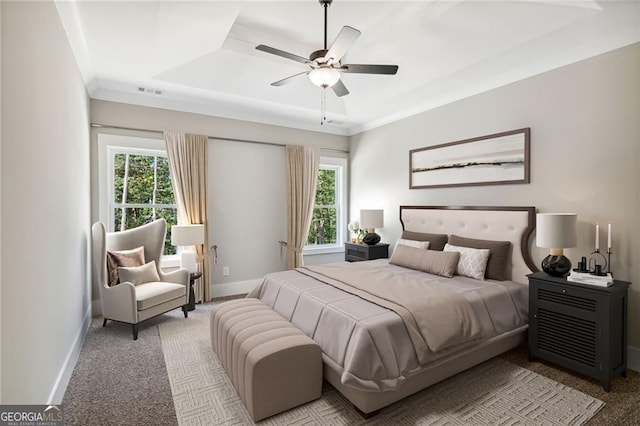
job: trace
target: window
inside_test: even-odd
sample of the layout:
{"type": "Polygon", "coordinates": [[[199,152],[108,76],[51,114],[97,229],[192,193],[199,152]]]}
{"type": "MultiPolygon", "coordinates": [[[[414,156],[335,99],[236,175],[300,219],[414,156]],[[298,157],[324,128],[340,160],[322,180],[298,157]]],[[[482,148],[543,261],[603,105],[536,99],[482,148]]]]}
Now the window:
{"type": "Polygon", "coordinates": [[[305,251],[306,253],[317,252],[328,252],[342,250],[345,236],[346,225],[345,221],[346,215],[346,181],[345,176],[346,160],[341,158],[321,157],[314,209],[305,251]]]}
{"type": "Polygon", "coordinates": [[[165,255],[176,254],[176,247],[171,244],[170,234],[172,225],[177,224],[177,207],[175,202],[170,178],[168,160],[165,153],[156,151],[135,151],[114,148],[110,149],[112,165],[112,202],[110,210],[112,229],[120,231],[137,227],[163,217],[167,222],[167,231],[164,251],[165,255]]]}
{"type": "Polygon", "coordinates": [[[119,231],[134,228],[163,217],[167,222],[167,233],[165,238],[163,267],[170,266],[166,261],[175,258],[176,247],[171,244],[171,226],[177,224],[177,208],[170,179],[169,166],[163,141],[160,140],[118,135],[98,134],[99,158],[99,218],[105,225],[109,232],[119,231]]]}

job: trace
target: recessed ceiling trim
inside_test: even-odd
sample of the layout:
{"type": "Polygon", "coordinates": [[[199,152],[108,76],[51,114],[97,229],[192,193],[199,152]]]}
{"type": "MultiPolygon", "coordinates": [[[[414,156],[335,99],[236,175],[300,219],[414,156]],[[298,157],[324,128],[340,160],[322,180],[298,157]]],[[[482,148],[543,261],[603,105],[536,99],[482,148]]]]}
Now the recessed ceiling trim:
{"type": "MultiPolygon", "coordinates": [[[[308,51],[304,46],[316,43],[322,22],[317,12],[317,1],[256,1],[208,2],[196,11],[186,3],[154,1],[135,3],[54,0],[89,95],[93,98],[341,135],[353,135],[544,72],[635,43],[640,42],[640,5],[637,1],[545,0],[490,2],[461,0],[404,2],[334,0],[332,7],[329,33],[335,35],[343,25],[352,25],[364,33],[349,53],[354,57],[344,59],[365,63],[398,63],[400,70],[395,78],[362,76],[358,79],[343,75],[352,95],[342,98],[327,97],[327,124],[320,126],[320,112],[312,93],[294,84],[275,93],[267,84],[288,74],[277,58],[269,58],[252,48],[263,41],[301,55],[308,51]],[[167,39],[174,40],[179,49],[182,38],[170,37],[195,20],[203,35],[195,42],[186,35],[184,39],[191,42],[184,52],[167,49],[167,39]],[[136,92],[138,86],[163,91],[162,97],[136,92]]],[[[291,66],[292,75],[299,68],[291,66]]]]}
{"type": "Polygon", "coordinates": [[[71,46],[77,64],[88,91],[96,89],[98,85],[94,68],[92,64],[91,57],[78,9],[75,1],[67,1],[55,0],[55,5],[63,25],[68,40],[71,46]]]}

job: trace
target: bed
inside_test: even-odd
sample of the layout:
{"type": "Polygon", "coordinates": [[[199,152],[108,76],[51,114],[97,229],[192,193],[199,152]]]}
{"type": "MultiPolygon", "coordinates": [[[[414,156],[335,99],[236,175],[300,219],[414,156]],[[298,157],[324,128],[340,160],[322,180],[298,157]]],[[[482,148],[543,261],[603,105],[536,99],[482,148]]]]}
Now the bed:
{"type": "MultiPolygon", "coordinates": [[[[391,258],[363,262],[320,265],[266,275],[262,284],[248,296],[258,298],[318,343],[323,353],[324,377],[364,415],[375,414],[379,409],[519,345],[526,340],[528,305],[527,275],[537,269],[529,254],[530,237],[535,223],[535,207],[489,207],[401,206],[399,215],[403,231],[403,245],[396,247],[391,258]],[[443,235],[449,236],[448,241],[472,246],[482,240],[494,247],[491,242],[500,242],[500,249],[483,250],[484,255],[489,254],[494,276],[480,279],[462,276],[443,277],[440,259],[461,260],[466,249],[438,246],[443,235]],[[420,266],[405,264],[403,259],[420,259],[420,266]],[[425,238],[434,250],[424,250],[424,242],[416,243],[425,238]],[[496,264],[501,269],[496,280],[496,264]],[[421,247],[408,247],[404,243],[421,247]]],[[[470,250],[475,256],[479,250],[470,250]]]]}

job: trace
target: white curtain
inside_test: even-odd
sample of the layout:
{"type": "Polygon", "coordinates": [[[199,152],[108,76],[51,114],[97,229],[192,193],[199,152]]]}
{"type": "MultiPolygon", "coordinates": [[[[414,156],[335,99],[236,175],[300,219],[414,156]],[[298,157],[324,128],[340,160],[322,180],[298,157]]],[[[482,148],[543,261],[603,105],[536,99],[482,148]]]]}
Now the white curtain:
{"type": "Polygon", "coordinates": [[[287,250],[287,269],[293,269],[303,265],[302,251],[306,242],[313,214],[318,176],[320,154],[318,147],[296,146],[286,145],[287,181],[287,240],[285,246],[287,250]]]}
{"type": "Polygon", "coordinates": [[[194,286],[196,302],[208,302],[211,298],[209,280],[210,275],[208,254],[207,195],[207,155],[208,137],[204,135],[187,134],[179,132],[164,132],[172,184],[178,208],[178,224],[182,225],[195,224],[205,224],[205,240],[203,245],[195,246],[202,277],[194,286]]]}

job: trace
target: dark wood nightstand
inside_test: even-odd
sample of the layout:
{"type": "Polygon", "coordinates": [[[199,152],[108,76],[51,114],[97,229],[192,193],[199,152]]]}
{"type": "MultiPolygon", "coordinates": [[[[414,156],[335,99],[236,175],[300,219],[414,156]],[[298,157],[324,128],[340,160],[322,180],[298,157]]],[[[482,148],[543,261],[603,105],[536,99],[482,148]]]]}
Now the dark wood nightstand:
{"type": "Polygon", "coordinates": [[[529,274],[529,324],[528,347],[530,360],[539,359],[551,362],[599,380],[605,391],[609,392],[611,380],[619,374],[626,378],[627,360],[627,303],[629,282],[616,280],[611,287],[602,287],[570,282],[563,278],[554,277],[542,272],[529,274]]]}
{"type": "Polygon", "coordinates": [[[383,243],[379,243],[374,245],[370,245],[359,243],[345,243],[345,260],[350,262],[371,260],[384,258],[388,258],[388,252],[389,244],[383,243]]]}

